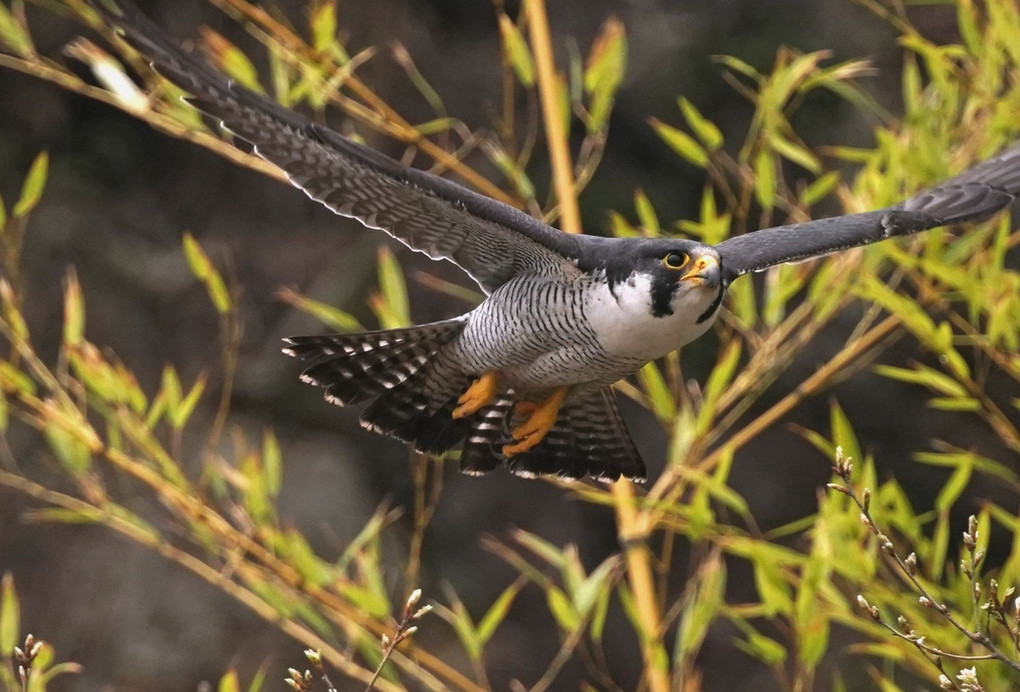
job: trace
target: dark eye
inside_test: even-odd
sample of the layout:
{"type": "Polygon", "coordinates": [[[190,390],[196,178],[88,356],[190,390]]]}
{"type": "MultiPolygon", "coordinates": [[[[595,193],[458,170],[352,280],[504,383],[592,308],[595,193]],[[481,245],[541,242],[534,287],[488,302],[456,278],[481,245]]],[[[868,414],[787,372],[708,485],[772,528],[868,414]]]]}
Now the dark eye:
{"type": "Polygon", "coordinates": [[[689,260],[689,256],[687,254],[678,252],[671,252],[664,257],[663,260],[665,266],[671,269],[679,269],[686,265],[689,260]]]}

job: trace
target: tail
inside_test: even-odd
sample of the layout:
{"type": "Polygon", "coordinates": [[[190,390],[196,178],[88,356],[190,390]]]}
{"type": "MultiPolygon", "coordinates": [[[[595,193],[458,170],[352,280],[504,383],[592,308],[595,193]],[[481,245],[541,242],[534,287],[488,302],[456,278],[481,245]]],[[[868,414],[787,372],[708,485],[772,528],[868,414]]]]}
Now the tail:
{"type": "Polygon", "coordinates": [[[614,481],[622,477],[641,482],[647,479],[645,465],[628,432],[618,408],[615,395],[609,386],[583,393],[564,404],[559,413],[557,423],[537,446],[526,452],[508,459],[501,452],[502,446],[513,441],[509,432],[513,408],[512,395],[500,397],[491,406],[479,411],[467,437],[461,457],[461,471],[471,474],[485,474],[504,463],[515,474],[525,477],[548,475],[577,479],[587,476],[604,481],[614,481]]]}
{"type": "Polygon", "coordinates": [[[462,331],[466,323],[464,317],[401,329],[341,335],[293,337],[286,339],[285,353],[313,363],[301,373],[302,381],[325,389],[325,400],[340,406],[372,401],[361,416],[362,426],[413,444],[420,452],[433,453],[445,452],[462,440],[470,428],[470,421],[454,420],[451,415],[458,397],[470,384],[471,378],[447,358],[443,358],[440,349],[462,331]]]}

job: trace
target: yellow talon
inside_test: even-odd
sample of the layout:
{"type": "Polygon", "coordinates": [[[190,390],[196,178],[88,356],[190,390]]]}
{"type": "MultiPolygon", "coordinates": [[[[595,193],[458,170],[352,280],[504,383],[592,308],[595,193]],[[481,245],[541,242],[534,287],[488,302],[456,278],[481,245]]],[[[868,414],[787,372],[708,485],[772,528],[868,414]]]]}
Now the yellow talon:
{"type": "Polygon", "coordinates": [[[514,410],[519,414],[529,416],[522,424],[514,428],[511,433],[516,443],[503,446],[502,453],[508,458],[529,450],[539,444],[555,424],[560,408],[569,389],[565,386],[558,388],[544,401],[539,404],[535,404],[531,402],[519,402],[514,410]]]}
{"type": "Polygon", "coordinates": [[[458,399],[458,406],[452,411],[452,418],[459,419],[473,414],[493,401],[498,390],[498,375],[496,371],[490,371],[484,373],[471,384],[468,388],[458,399]]]}

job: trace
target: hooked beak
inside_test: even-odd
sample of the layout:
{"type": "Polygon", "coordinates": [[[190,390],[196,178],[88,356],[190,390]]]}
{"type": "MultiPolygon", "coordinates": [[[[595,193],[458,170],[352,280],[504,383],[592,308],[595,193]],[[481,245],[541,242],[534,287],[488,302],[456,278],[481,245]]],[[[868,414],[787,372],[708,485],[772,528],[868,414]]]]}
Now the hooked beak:
{"type": "Polygon", "coordinates": [[[709,255],[703,255],[695,261],[688,273],[681,277],[681,281],[691,281],[698,285],[705,285],[711,287],[716,287],[720,284],[721,278],[721,269],[718,260],[709,255]]]}

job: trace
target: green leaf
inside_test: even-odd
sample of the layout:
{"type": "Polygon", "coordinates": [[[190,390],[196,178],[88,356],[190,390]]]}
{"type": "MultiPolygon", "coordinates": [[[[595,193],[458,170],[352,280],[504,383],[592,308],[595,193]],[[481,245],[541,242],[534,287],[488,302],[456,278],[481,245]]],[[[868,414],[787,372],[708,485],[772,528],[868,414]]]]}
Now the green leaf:
{"type": "Polygon", "coordinates": [[[671,421],[676,413],[676,406],[672,395],[657,365],[653,362],[648,362],[638,372],[638,379],[648,398],[652,410],[661,421],[671,421]]]}
{"type": "Polygon", "coordinates": [[[16,54],[24,58],[32,57],[34,51],[29,34],[4,4],[0,2],[0,42],[6,45],[16,54]]]}
{"type": "Polygon", "coordinates": [[[817,175],[821,169],[821,164],[817,157],[803,146],[788,140],[777,134],[768,140],[770,148],[784,158],[817,175]]]}
{"type": "Polygon", "coordinates": [[[973,467],[969,465],[960,465],[955,469],[938,494],[934,503],[934,507],[940,511],[948,512],[962,495],[971,478],[973,467]]]}
{"type": "Polygon", "coordinates": [[[615,18],[611,18],[603,24],[601,32],[592,45],[586,64],[583,80],[585,89],[590,95],[587,128],[589,132],[598,132],[604,129],[608,121],[615,98],[626,69],[627,40],[623,23],[615,18]]]}
{"type": "Polygon", "coordinates": [[[734,641],[735,646],[753,657],[769,665],[778,665],[786,661],[787,653],[784,647],[778,642],[757,632],[750,632],[745,640],[738,639],[734,641]]]}
{"type": "Polygon", "coordinates": [[[526,41],[515,23],[506,14],[500,13],[499,18],[499,28],[502,41],[504,55],[507,62],[511,67],[522,85],[526,87],[534,86],[535,79],[535,69],[534,62],[526,41]]]}
{"type": "Polygon", "coordinates": [[[337,28],[336,0],[320,0],[312,9],[309,16],[309,22],[312,34],[314,48],[318,51],[323,52],[327,51],[336,42],[337,28]]]}
{"type": "Polygon", "coordinates": [[[634,195],[635,208],[640,225],[652,236],[658,236],[662,230],[654,208],[651,202],[642,190],[638,189],[634,195]]]}
{"type": "Polygon", "coordinates": [[[682,131],[653,118],[650,123],[661,139],[680,156],[692,164],[703,168],[707,166],[709,159],[708,153],[694,138],[682,131]]]}
{"type": "Polygon", "coordinates": [[[71,269],[65,280],[64,309],[63,344],[76,347],[82,343],[84,334],[85,310],[81,287],[77,279],[76,273],[71,269]]]}
{"type": "Polygon", "coordinates": [[[570,600],[562,590],[554,586],[550,586],[547,590],[547,604],[551,613],[558,624],[565,632],[570,633],[574,632],[580,624],[580,618],[578,614],[570,600]]]}
{"type": "Polygon", "coordinates": [[[182,399],[179,398],[179,403],[171,409],[169,419],[172,427],[176,430],[180,430],[185,426],[193,411],[200,400],[205,388],[207,380],[206,375],[203,374],[198,377],[186,396],[182,399]]]}
{"type": "Polygon", "coordinates": [[[402,270],[392,251],[382,245],[378,252],[378,277],[380,289],[380,295],[371,303],[383,328],[388,329],[403,327],[411,323],[406,284],[402,270]]]}
{"type": "Polygon", "coordinates": [[[499,625],[505,618],[516,596],[525,583],[523,579],[519,579],[509,585],[492,604],[478,623],[476,631],[477,640],[483,645],[488,642],[499,625]]]}
{"type": "Polygon", "coordinates": [[[277,496],[281,487],[282,475],[282,455],[278,439],[272,430],[266,429],[263,434],[262,462],[268,490],[271,496],[277,496]]]}
{"type": "Polygon", "coordinates": [[[207,291],[214,306],[220,314],[225,314],[231,311],[231,298],[224,282],[207,255],[192,234],[186,233],[183,239],[183,246],[187,262],[194,276],[205,284],[207,291]]]}
{"type": "Polygon", "coordinates": [[[694,577],[693,584],[689,583],[687,588],[691,595],[689,601],[683,609],[678,629],[674,658],[675,665],[680,665],[683,660],[695,655],[700,649],[710,626],[724,605],[725,588],[727,577],[726,567],[722,559],[717,555],[713,555],[700,566],[694,577]]]}
{"type": "Polygon", "coordinates": [[[609,582],[619,561],[613,557],[605,560],[597,567],[579,584],[571,595],[575,606],[578,612],[582,617],[586,617],[595,605],[600,597],[609,590],[609,582]]]}
{"type": "Polygon", "coordinates": [[[240,692],[241,690],[237,672],[232,669],[221,677],[217,687],[217,692],[240,692]]]}
{"type": "Polygon", "coordinates": [[[716,125],[704,117],[692,103],[686,97],[680,97],[677,102],[688,125],[694,133],[710,152],[720,148],[723,143],[723,135],[716,125]]]}
{"type": "Polygon", "coordinates": [[[800,202],[804,205],[809,207],[819,202],[820,200],[829,195],[840,181],[840,175],[836,172],[828,172],[819,177],[805,188],[800,195],[800,202]]]}
{"type": "Polygon", "coordinates": [[[6,572],[0,582],[0,656],[9,659],[13,653],[14,648],[20,641],[20,604],[15,590],[13,576],[11,572],[6,572]]]}
{"type": "Polygon", "coordinates": [[[14,207],[13,213],[16,218],[24,218],[40,201],[47,178],[48,172],[48,155],[45,151],[37,155],[30,168],[22,188],[19,200],[14,207]]]}
{"type": "Polygon", "coordinates": [[[755,178],[754,193],[759,204],[766,210],[771,210],[774,206],[777,189],[775,162],[769,150],[762,148],[758,153],[754,165],[755,178]]]}
{"type": "Polygon", "coordinates": [[[308,298],[289,289],[284,289],[278,294],[280,299],[316,319],[328,328],[341,333],[346,333],[363,330],[361,323],[351,314],[321,302],[308,298]]]}
{"type": "Polygon", "coordinates": [[[250,59],[238,48],[223,36],[207,27],[202,27],[200,30],[208,53],[221,71],[245,87],[259,93],[265,93],[258,79],[258,73],[250,59]]]}

